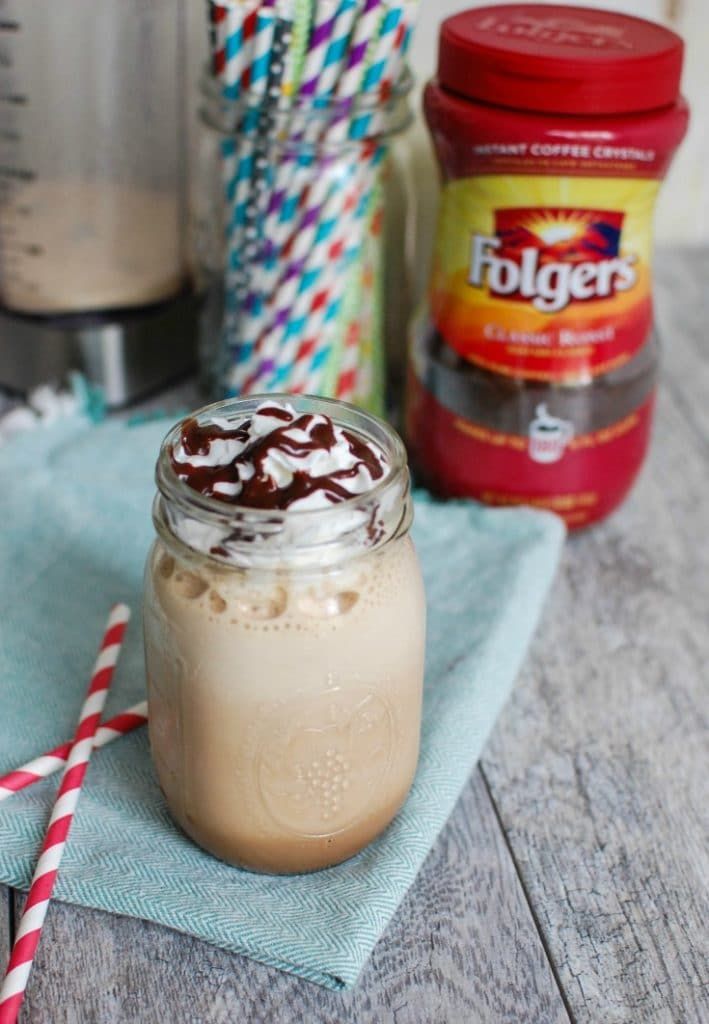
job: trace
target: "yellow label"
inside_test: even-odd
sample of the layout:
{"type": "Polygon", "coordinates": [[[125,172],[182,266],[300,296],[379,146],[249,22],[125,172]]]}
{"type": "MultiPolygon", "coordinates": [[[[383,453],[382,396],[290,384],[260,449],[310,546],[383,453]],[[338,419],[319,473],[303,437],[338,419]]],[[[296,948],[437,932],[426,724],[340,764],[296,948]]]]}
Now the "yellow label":
{"type": "Polygon", "coordinates": [[[629,360],[646,341],[652,326],[651,270],[652,216],[660,182],[652,179],[563,177],[511,175],[484,175],[452,181],[443,188],[431,288],[431,309],[435,325],[450,346],[475,363],[500,372],[550,380],[603,373],[629,360]]]}

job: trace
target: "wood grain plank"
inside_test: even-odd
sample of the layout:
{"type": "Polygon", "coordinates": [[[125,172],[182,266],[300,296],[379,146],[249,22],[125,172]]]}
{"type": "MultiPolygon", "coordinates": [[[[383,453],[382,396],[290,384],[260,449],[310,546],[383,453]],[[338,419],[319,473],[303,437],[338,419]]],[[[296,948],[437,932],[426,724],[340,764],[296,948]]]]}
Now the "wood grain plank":
{"type": "Polygon", "coordinates": [[[483,768],[575,1020],[622,1024],[709,1021],[709,945],[707,940],[709,859],[707,677],[709,659],[709,550],[705,533],[709,522],[709,372],[697,340],[687,337],[687,316],[682,333],[667,339],[666,363],[671,364],[678,346],[687,369],[694,368],[691,383],[672,370],[661,397],[652,461],[628,506],[607,524],[569,542],[562,575],[514,699],[503,715],[483,759],[483,768]]]}
{"type": "Polygon", "coordinates": [[[521,1024],[560,1024],[569,1020],[481,776],[476,772],[407,898],[377,948],[355,991],[337,994],[151,924],[59,904],[51,907],[25,1005],[25,1021],[77,1024],[88,1020],[105,1024],[168,1021],[172,1024],[252,1024],[471,1024],[521,1024]]]}
{"type": "Polygon", "coordinates": [[[10,930],[10,905],[8,889],[4,886],[0,885],[0,975],[4,970],[9,956],[11,939],[10,930]]]}
{"type": "Polygon", "coordinates": [[[663,351],[663,386],[672,397],[694,438],[697,452],[709,459],[709,345],[707,341],[707,326],[709,322],[709,292],[705,284],[709,278],[709,249],[686,250],[678,249],[664,252],[657,268],[658,314],[659,334],[663,351]]]}

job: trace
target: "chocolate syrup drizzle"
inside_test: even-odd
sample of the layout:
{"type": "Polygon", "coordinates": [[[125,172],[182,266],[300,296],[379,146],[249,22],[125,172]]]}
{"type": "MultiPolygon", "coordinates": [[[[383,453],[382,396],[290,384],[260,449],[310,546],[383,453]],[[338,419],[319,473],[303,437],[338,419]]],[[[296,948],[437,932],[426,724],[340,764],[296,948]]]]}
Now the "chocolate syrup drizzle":
{"type": "Polygon", "coordinates": [[[228,429],[209,423],[201,425],[193,417],[185,421],[181,433],[182,448],[188,457],[209,454],[211,443],[218,440],[238,440],[246,446],[228,465],[210,466],[195,466],[188,462],[179,462],[172,456],[172,466],[177,476],[195,490],[229,504],[265,510],[283,510],[316,492],[322,492],[329,503],[334,504],[354,496],[345,484],[348,480],[355,479],[363,466],[375,482],[384,475],[384,466],[375,451],[361,438],[346,429],[341,431],[355,461],[353,467],[314,477],[307,471],[296,470],[288,487],[279,487],[264,467],[269,454],[279,452],[297,459],[320,450],[332,450],[338,442],[333,422],[326,417],[304,414],[294,417],[285,409],[275,406],[262,406],[258,413],[280,421],[285,424],[249,443],[249,421],[228,429]],[[253,465],[255,472],[251,479],[243,480],[237,471],[240,465],[253,465]],[[214,488],[218,484],[240,485],[238,493],[230,496],[214,488]],[[307,439],[297,441],[287,434],[295,429],[308,433],[307,439]]]}

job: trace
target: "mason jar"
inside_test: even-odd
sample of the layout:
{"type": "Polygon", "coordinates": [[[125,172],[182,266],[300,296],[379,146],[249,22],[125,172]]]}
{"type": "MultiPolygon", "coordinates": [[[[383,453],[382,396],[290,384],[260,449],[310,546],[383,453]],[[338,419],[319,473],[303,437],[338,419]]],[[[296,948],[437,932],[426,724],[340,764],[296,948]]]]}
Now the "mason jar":
{"type": "Polygon", "coordinates": [[[307,393],[336,397],[380,413],[384,403],[383,331],[384,311],[384,193],[390,140],[410,124],[411,114],[407,99],[413,80],[407,69],[383,96],[364,94],[353,100],[297,96],[264,106],[264,97],[245,92],[236,99],[226,97],[218,82],[207,76],[202,83],[201,137],[195,193],[195,232],[198,267],[206,298],[200,338],[203,383],[213,398],[269,392],[307,393]]]}
{"type": "MultiPolygon", "coordinates": [[[[425,603],[419,564],[409,532],[412,515],[409,475],[403,443],[388,425],[354,407],[332,401],[286,396],[296,412],[321,413],[381,449],[391,471],[368,492],[323,509],[278,511],[240,507],[203,495],[178,478],[170,458],[181,437],[181,423],[169,432],[159,454],[154,519],[157,536],[147,559],[144,614],[150,743],[157,775],[173,819],[195,842],[221,859],[252,870],[285,873],[305,872],[335,864],[359,852],[391,822],[409,791],[418,758],[424,657],[425,603]]],[[[236,425],[254,413],[263,397],[219,402],[195,414],[198,422],[236,425]]]]}

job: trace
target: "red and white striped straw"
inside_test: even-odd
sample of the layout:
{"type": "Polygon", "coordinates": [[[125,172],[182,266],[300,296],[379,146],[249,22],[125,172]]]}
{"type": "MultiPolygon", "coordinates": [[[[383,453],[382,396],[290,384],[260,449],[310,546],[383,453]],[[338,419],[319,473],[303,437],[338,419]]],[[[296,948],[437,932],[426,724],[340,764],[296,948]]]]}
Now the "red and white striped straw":
{"type": "MultiPolygon", "coordinates": [[[[63,769],[72,747],[72,741],[68,741],[0,777],[0,802],[63,769]]],[[[120,737],[146,724],[148,719],[147,702],[143,701],[134,705],[101,724],[94,740],[94,749],[100,749],[120,737]]]]}
{"type": "Polygon", "coordinates": [[[85,700],[79,718],[74,740],[69,755],[15,939],[4,981],[0,990],[0,1024],[15,1024],[23,1001],[27,983],[80,793],[131,611],[124,605],[117,605],[110,614],[85,700]]]}

